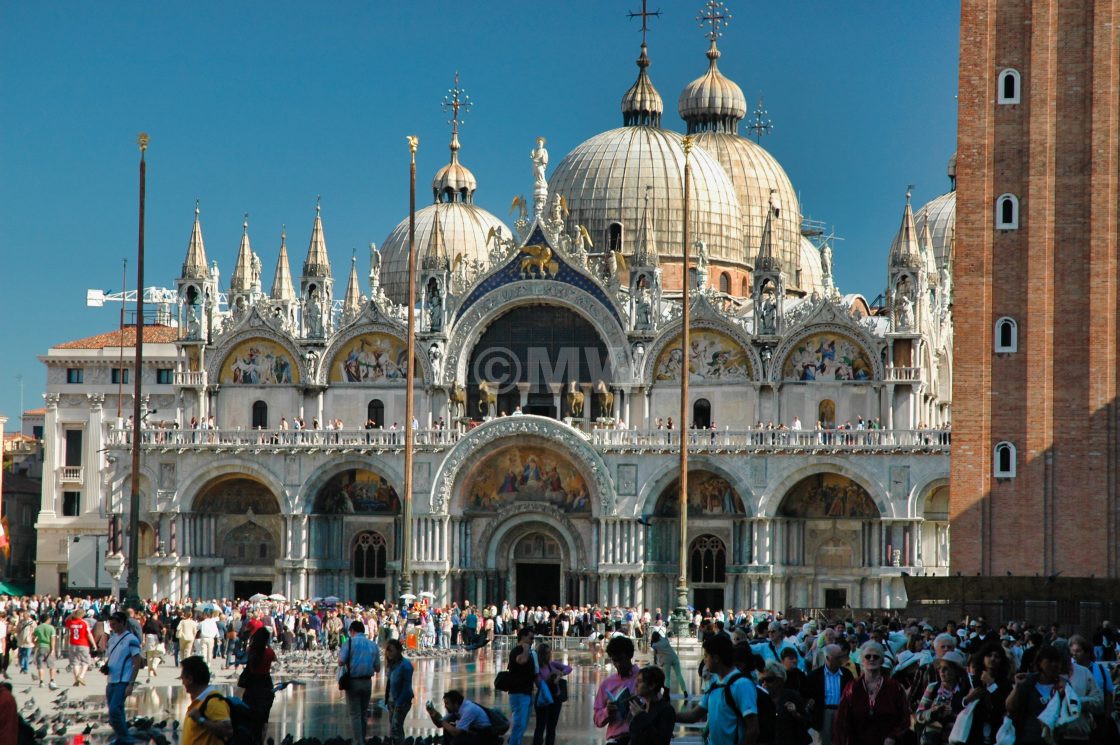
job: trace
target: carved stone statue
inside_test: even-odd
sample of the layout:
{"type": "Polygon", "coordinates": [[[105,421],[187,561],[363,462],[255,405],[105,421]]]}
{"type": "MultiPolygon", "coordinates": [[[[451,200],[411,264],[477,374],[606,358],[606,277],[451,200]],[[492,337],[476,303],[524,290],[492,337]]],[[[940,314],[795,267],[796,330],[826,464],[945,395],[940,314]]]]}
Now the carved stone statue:
{"type": "Polygon", "coordinates": [[[777,333],[777,304],[772,292],[767,292],[762,301],[760,309],[760,332],[764,335],[772,335],[777,333]]]}
{"type": "Polygon", "coordinates": [[[317,297],[310,297],[307,301],[307,330],[309,337],[324,337],[324,330],[322,318],[322,312],[317,297]]]}
{"type": "Polygon", "coordinates": [[[187,323],[188,331],[188,339],[196,340],[201,338],[201,320],[198,303],[195,303],[188,306],[188,319],[187,323]]]}
{"type": "Polygon", "coordinates": [[[822,277],[829,287],[832,285],[832,249],[826,241],[821,247],[820,251],[822,270],[822,277]]]}
{"type": "Polygon", "coordinates": [[[899,330],[908,330],[912,328],[914,323],[913,314],[913,303],[909,296],[906,292],[900,292],[898,297],[897,306],[897,322],[899,330]]]}
{"type": "Polygon", "coordinates": [[[251,288],[254,290],[259,292],[261,288],[262,261],[257,253],[253,252],[251,256],[251,288]]]}
{"type": "Polygon", "coordinates": [[[951,273],[947,267],[942,267],[940,272],[942,299],[942,303],[943,307],[947,307],[950,303],[952,298],[952,280],[951,273]]]}
{"type": "Polygon", "coordinates": [[[438,369],[442,357],[442,353],[438,342],[434,342],[429,346],[428,353],[433,369],[438,369]]]}
{"type": "Polygon", "coordinates": [[[647,330],[653,327],[652,306],[652,294],[648,287],[643,287],[638,291],[635,303],[635,328],[639,330],[647,330]]]}
{"type": "Polygon", "coordinates": [[[431,286],[428,305],[429,321],[429,327],[432,332],[438,332],[442,331],[443,314],[443,301],[441,289],[438,283],[433,282],[431,286]]]}
{"type": "Polygon", "coordinates": [[[709,256],[706,244],[703,240],[697,239],[693,245],[696,255],[697,289],[704,289],[707,285],[709,265],[709,256]]]}
{"type": "Polygon", "coordinates": [[[547,182],[546,173],[549,157],[548,151],[545,147],[545,137],[538,137],[536,140],[537,146],[531,153],[531,158],[533,163],[534,185],[536,189],[542,187],[547,189],[547,182]]]}
{"type": "Polygon", "coordinates": [[[369,283],[370,293],[371,297],[375,297],[379,294],[380,288],[381,254],[374,243],[369,243],[370,260],[369,283]]]}

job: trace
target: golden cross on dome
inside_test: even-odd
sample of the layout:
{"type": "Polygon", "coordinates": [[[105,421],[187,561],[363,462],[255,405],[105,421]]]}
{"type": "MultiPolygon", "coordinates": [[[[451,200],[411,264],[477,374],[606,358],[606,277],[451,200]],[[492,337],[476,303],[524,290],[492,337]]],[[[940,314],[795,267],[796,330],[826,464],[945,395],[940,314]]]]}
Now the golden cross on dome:
{"type": "Polygon", "coordinates": [[[642,9],[638,12],[629,12],[629,17],[632,19],[636,17],[641,17],[642,21],[641,31],[643,35],[643,46],[646,46],[646,37],[648,30],[648,18],[662,15],[660,10],[650,12],[647,8],[647,0],[642,0],[642,9]]]}
{"type": "Polygon", "coordinates": [[[456,70],[453,88],[448,90],[448,95],[444,97],[441,109],[445,112],[451,111],[452,117],[447,122],[452,125],[453,134],[457,133],[459,125],[465,119],[465,115],[472,109],[473,103],[465,90],[460,87],[460,74],[456,70]]]}
{"type": "Polygon", "coordinates": [[[731,13],[727,10],[724,3],[720,0],[708,0],[703,7],[697,17],[701,29],[707,24],[712,29],[706,33],[710,41],[714,43],[729,23],[732,17],[731,13]]]}
{"type": "Polygon", "coordinates": [[[760,95],[756,109],[752,113],[754,118],[747,126],[748,131],[752,133],[756,139],[756,143],[760,143],[761,137],[772,133],[773,129],[773,124],[768,115],[768,111],[763,108],[763,100],[760,95]]]}

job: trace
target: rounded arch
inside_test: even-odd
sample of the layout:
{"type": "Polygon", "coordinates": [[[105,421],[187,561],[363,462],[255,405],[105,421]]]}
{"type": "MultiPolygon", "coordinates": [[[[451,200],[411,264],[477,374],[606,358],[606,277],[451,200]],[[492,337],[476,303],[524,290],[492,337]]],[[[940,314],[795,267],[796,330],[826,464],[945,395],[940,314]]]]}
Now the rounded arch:
{"type": "Polygon", "coordinates": [[[924,517],[924,506],[927,499],[937,491],[943,488],[947,489],[950,482],[948,475],[939,475],[915,486],[907,496],[907,517],[924,517]]]}
{"type": "MultiPolygon", "coordinates": [[[[693,376],[702,375],[706,383],[755,381],[763,367],[749,338],[740,329],[716,319],[700,318],[692,321],[690,338],[694,347],[699,343],[704,347],[697,352],[710,364],[703,370],[692,370],[693,376]]],[[[680,345],[681,324],[678,320],[663,330],[648,349],[641,373],[644,380],[653,382],[679,381],[679,371],[682,365],[679,349],[680,345]]]]}
{"type": "Polygon", "coordinates": [[[999,72],[998,76],[997,91],[997,103],[1002,104],[1016,104],[1020,103],[1021,97],[1021,77],[1019,72],[1012,68],[1005,68],[999,72]]]}
{"type": "Polygon", "coordinates": [[[349,558],[352,575],[356,579],[382,579],[387,578],[388,542],[383,534],[375,530],[365,530],[355,534],[350,542],[349,558]]]}
{"type": "Polygon", "coordinates": [[[218,383],[244,384],[245,375],[263,385],[298,385],[309,378],[304,359],[299,350],[291,339],[264,326],[246,329],[221,340],[219,348],[209,358],[207,365],[208,380],[218,383]],[[238,375],[240,370],[240,379],[235,383],[233,378],[238,375]],[[269,369],[264,363],[272,364],[269,369]]]}
{"type": "MultiPolygon", "coordinates": [[[[739,497],[743,507],[742,517],[749,517],[755,514],[755,499],[745,476],[727,468],[717,460],[704,456],[689,456],[689,467],[690,480],[694,472],[706,472],[722,478],[728,483],[739,497]]],[[[657,514],[658,503],[668,487],[676,481],[680,470],[678,462],[672,461],[663,465],[652,473],[645,481],[638,495],[636,503],[641,509],[637,517],[649,517],[657,514]]]]}
{"type": "Polygon", "coordinates": [[[241,474],[229,474],[211,479],[198,493],[192,503],[192,512],[215,514],[248,514],[265,515],[280,514],[282,510],[281,504],[275,493],[259,479],[241,474]]]}
{"type": "MultiPolygon", "coordinates": [[[[399,369],[401,360],[406,354],[406,329],[385,323],[360,323],[349,327],[335,338],[324,351],[320,364],[314,372],[314,380],[321,385],[403,385],[405,370],[401,369],[398,377],[393,371],[399,369]],[[388,371],[380,362],[383,355],[390,363],[388,371]]],[[[434,373],[428,355],[420,353],[418,345],[414,359],[417,366],[416,387],[433,379],[434,373]]]]}
{"type": "Polygon", "coordinates": [[[591,490],[590,501],[591,513],[596,516],[614,513],[615,503],[613,480],[609,478],[610,469],[581,432],[561,422],[545,417],[526,415],[494,419],[475,427],[454,446],[443,460],[433,482],[431,497],[431,513],[446,514],[452,499],[462,487],[462,477],[491,453],[505,445],[534,444],[565,454],[578,469],[591,490]]]}
{"type": "Polygon", "coordinates": [[[883,376],[882,365],[878,354],[872,353],[875,347],[860,333],[853,329],[829,324],[822,326],[810,326],[781,344],[775,352],[774,359],[782,361],[770,368],[771,382],[792,381],[862,381],[881,380],[883,376]]]}
{"type": "Polygon", "coordinates": [[[1019,228],[1019,200],[1016,195],[1009,193],[1005,193],[996,198],[995,221],[997,230],[1013,230],[1019,228]]]}
{"type": "Polygon", "coordinates": [[[902,517],[896,513],[893,501],[886,498],[887,490],[872,473],[849,461],[826,457],[817,460],[813,463],[793,466],[774,481],[760,501],[758,515],[771,518],[779,516],[779,510],[786,495],[797,483],[810,476],[825,473],[833,473],[847,477],[863,488],[870,496],[881,516],[885,518],[902,517]]]}
{"type": "Polygon", "coordinates": [[[822,471],[802,478],[787,490],[778,506],[779,517],[799,519],[849,519],[864,520],[881,518],[884,514],[874,502],[869,491],[850,477],[826,471],[822,471]]]}
{"type": "Polygon", "coordinates": [[[609,356],[613,383],[620,384],[634,382],[634,376],[629,351],[630,345],[620,320],[623,316],[619,308],[607,306],[592,294],[570,284],[548,280],[524,280],[514,283],[497,287],[475,301],[455,322],[453,331],[446,345],[446,354],[438,383],[448,385],[454,382],[463,383],[467,378],[467,368],[475,347],[487,328],[499,317],[523,305],[550,305],[571,310],[591,324],[605,345],[609,356]]]}
{"type": "Polygon", "coordinates": [[[508,566],[504,561],[520,539],[533,532],[540,531],[549,535],[562,547],[564,568],[570,571],[585,571],[590,568],[589,559],[578,530],[563,514],[556,510],[527,510],[515,507],[499,515],[482,533],[475,547],[475,565],[496,568],[508,566]]]}
{"type": "Polygon", "coordinates": [[[213,463],[190,478],[179,492],[176,506],[183,512],[193,511],[195,502],[204,489],[216,479],[234,476],[251,478],[260,482],[270,490],[281,506],[281,512],[290,512],[291,505],[288,493],[279,477],[267,469],[254,462],[231,458],[213,463]]]}
{"type": "Polygon", "coordinates": [[[304,482],[297,499],[298,512],[309,514],[315,512],[315,501],[320,492],[337,477],[352,471],[367,471],[380,477],[396,491],[397,485],[404,483],[402,474],[387,463],[359,457],[345,457],[330,460],[318,467],[304,482]]]}
{"type": "Polygon", "coordinates": [[[694,585],[708,583],[723,584],[727,581],[726,570],[728,550],[725,543],[719,536],[708,533],[695,536],[689,545],[689,575],[690,583],[694,585]]]}

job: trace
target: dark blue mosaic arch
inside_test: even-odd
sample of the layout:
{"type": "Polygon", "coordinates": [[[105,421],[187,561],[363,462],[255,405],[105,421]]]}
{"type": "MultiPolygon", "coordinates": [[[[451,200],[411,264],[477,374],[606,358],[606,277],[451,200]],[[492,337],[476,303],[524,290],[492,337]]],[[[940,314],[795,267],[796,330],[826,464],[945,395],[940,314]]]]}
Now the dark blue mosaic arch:
{"type": "MultiPolygon", "coordinates": [[[[547,239],[539,226],[535,227],[525,245],[547,244],[553,251],[553,260],[557,262],[559,268],[556,276],[548,280],[564,283],[578,288],[588,293],[602,304],[621,327],[626,325],[609,297],[598,283],[579,270],[568,264],[547,239]]],[[[464,315],[479,299],[500,287],[522,281],[519,271],[520,260],[527,255],[518,250],[504,265],[487,276],[484,281],[475,287],[460,306],[455,316],[455,321],[460,320],[464,315]]]]}

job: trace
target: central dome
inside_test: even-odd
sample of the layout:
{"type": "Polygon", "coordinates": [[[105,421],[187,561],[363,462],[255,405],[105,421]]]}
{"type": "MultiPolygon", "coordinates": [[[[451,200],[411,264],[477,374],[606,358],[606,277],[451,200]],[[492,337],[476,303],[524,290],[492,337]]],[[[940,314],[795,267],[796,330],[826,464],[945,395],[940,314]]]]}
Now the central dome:
{"type": "MultiPolygon", "coordinates": [[[[681,256],[684,158],[682,135],[651,126],[627,126],[596,135],[578,146],[561,161],[550,181],[550,191],[565,196],[571,213],[567,223],[585,225],[598,251],[610,246],[611,224],[619,224],[623,252],[632,255],[644,211],[646,187],[651,186],[653,239],[661,251],[662,258],[670,263],[681,256]]],[[[705,241],[710,258],[742,265],[750,263],[740,232],[741,216],[734,187],[718,161],[698,146],[691,153],[691,234],[694,240],[705,241]]]]}

